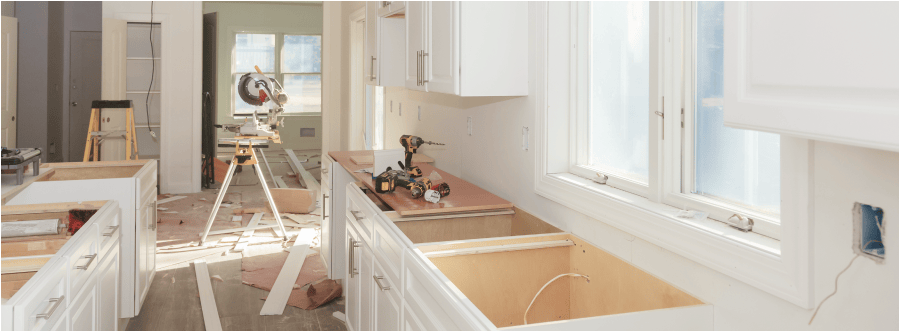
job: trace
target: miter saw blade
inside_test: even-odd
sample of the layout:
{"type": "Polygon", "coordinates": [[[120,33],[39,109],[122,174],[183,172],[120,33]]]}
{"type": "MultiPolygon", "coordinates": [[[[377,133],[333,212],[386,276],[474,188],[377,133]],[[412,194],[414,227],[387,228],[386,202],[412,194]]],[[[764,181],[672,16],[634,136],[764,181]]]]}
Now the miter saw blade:
{"type": "Polygon", "coordinates": [[[273,91],[273,84],[272,80],[264,75],[257,73],[248,73],[240,77],[238,85],[238,93],[243,101],[253,106],[261,106],[268,101],[269,97],[267,92],[265,97],[260,98],[260,89],[271,91],[273,91]]]}

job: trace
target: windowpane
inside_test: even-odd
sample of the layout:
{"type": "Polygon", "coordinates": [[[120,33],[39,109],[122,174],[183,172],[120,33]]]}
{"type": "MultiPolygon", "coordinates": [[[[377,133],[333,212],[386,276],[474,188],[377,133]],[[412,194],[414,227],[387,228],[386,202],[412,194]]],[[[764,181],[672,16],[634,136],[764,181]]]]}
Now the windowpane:
{"type": "Polygon", "coordinates": [[[321,36],[285,35],[282,54],[283,68],[283,72],[290,73],[317,73],[321,72],[321,36]]]}
{"type": "Polygon", "coordinates": [[[262,72],[274,72],[274,66],[275,58],[274,54],[275,46],[275,34],[236,34],[235,50],[234,55],[234,67],[235,73],[255,72],[254,66],[258,66],[262,72]]]}
{"type": "Polygon", "coordinates": [[[638,181],[646,183],[648,178],[649,134],[649,2],[596,2],[591,4],[591,28],[589,140],[589,163],[638,181]]]}
{"type": "Polygon", "coordinates": [[[694,147],[695,161],[695,193],[719,198],[765,212],[778,214],[780,210],[780,136],[775,134],[729,128],[724,126],[722,101],[723,97],[724,42],[723,37],[724,2],[697,2],[696,70],[694,147]]]}
{"type": "Polygon", "coordinates": [[[289,99],[285,107],[285,112],[321,112],[321,75],[311,75],[285,74],[283,84],[285,91],[288,95],[289,99]]]}

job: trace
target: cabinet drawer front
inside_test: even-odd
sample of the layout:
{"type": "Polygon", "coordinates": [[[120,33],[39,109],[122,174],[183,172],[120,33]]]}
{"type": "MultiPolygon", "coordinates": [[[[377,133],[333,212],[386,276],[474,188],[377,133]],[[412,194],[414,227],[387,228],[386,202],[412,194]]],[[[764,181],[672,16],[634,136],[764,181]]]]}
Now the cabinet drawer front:
{"type": "Polygon", "coordinates": [[[34,330],[43,330],[51,328],[63,317],[70,300],[66,295],[65,260],[53,266],[45,266],[40,270],[45,273],[29,280],[29,284],[33,283],[37,287],[29,288],[34,292],[19,303],[15,304],[15,320],[22,319],[22,322],[14,322],[15,329],[34,330]]]}
{"type": "Polygon", "coordinates": [[[403,250],[398,239],[394,238],[391,233],[380,223],[384,221],[379,220],[375,225],[375,232],[372,246],[377,260],[384,268],[386,276],[394,281],[400,281],[400,270],[402,259],[403,250]]]}
{"type": "Polygon", "coordinates": [[[153,196],[155,201],[157,182],[157,163],[155,160],[145,165],[136,175],[136,202],[144,202],[148,197],[153,196]]]}
{"type": "Polygon", "coordinates": [[[105,257],[111,250],[114,244],[118,246],[117,241],[120,237],[121,229],[121,216],[118,212],[118,209],[115,209],[116,213],[108,215],[104,220],[99,220],[98,227],[100,234],[100,247],[99,251],[100,255],[105,257]]]}
{"type": "Polygon", "coordinates": [[[66,266],[69,282],[69,294],[75,295],[79,292],[101,261],[102,257],[99,257],[99,232],[98,227],[95,223],[86,229],[84,228],[78,231],[79,238],[78,243],[72,250],[67,253],[67,258],[68,266],[66,266]]]}
{"type": "Polygon", "coordinates": [[[373,231],[374,218],[376,214],[373,209],[368,205],[372,203],[366,197],[362,195],[360,189],[351,183],[348,186],[347,194],[348,198],[348,206],[347,213],[350,220],[357,228],[363,240],[368,243],[371,243],[373,231]]]}

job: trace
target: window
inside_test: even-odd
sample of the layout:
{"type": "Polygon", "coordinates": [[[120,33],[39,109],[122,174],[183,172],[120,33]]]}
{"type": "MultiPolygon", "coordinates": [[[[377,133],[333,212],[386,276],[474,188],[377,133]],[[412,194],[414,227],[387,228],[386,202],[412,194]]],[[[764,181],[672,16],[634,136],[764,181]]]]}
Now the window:
{"type": "Polygon", "coordinates": [[[275,78],[281,83],[290,99],[284,106],[286,114],[317,114],[321,112],[322,87],[321,64],[321,35],[301,35],[277,33],[236,33],[233,60],[233,78],[232,95],[234,115],[251,115],[255,107],[245,104],[236,93],[236,85],[241,76],[249,72],[254,72],[257,65],[265,75],[275,78]]]}

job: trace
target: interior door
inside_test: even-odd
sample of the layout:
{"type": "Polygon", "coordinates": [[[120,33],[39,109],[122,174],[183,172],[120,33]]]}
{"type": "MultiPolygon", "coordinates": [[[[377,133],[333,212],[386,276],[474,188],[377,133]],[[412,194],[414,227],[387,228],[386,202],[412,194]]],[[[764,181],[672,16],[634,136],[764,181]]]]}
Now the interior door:
{"type": "Polygon", "coordinates": [[[0,120],[0,128],[2,128],[2,146],[12,148],[16,146],[16,136],[17,70],[17,18],[2,16],[2,48],[0,58],[2,58],[2,91],[2,101],[0,101],[0,108],[2,108],[2,120],[0,120]]]}
{"type": "Polygon", "coordinates": [[[427,90],[431,91],[459,95],[459,34],[458,17],[460,2],[456,1],[436,1],[426,3],[426,45],[425,49],[427,54],[424,59],[425,67],[424,77],[427,81],[427,90]]]}
{"type": "Polygon", "coordinates": [[[377,67],[375,63],[377,60],[377,48],[378,24],[377,26],[378,18],[377,13],[378,7],[377,3],[373,1],[366,1],[366,15],[365,50],[365,61],[364,65],[365,71],[365,83],[371,85],[378,85],[377,74],[377,67]]]}
{"type": "Polygon", "coordinates": [[[420,1],[411,1],[407,3],[406,12],[406,29],[405,84],[406,88],[414,90],[425,91],[425,86],[420,84],[421,62],[420,52],[424,51],[424,46],[425,30],[425,3],[420,1]]]}
{"type": "Polygon", "coordinates": [[[89,32],[71,31],[70,58],[69,107],[69,161],[82,161],[91,111],[91,101],[100,100],[101,93],[100,80],[101,72],[102,32],[89,32]]]}

